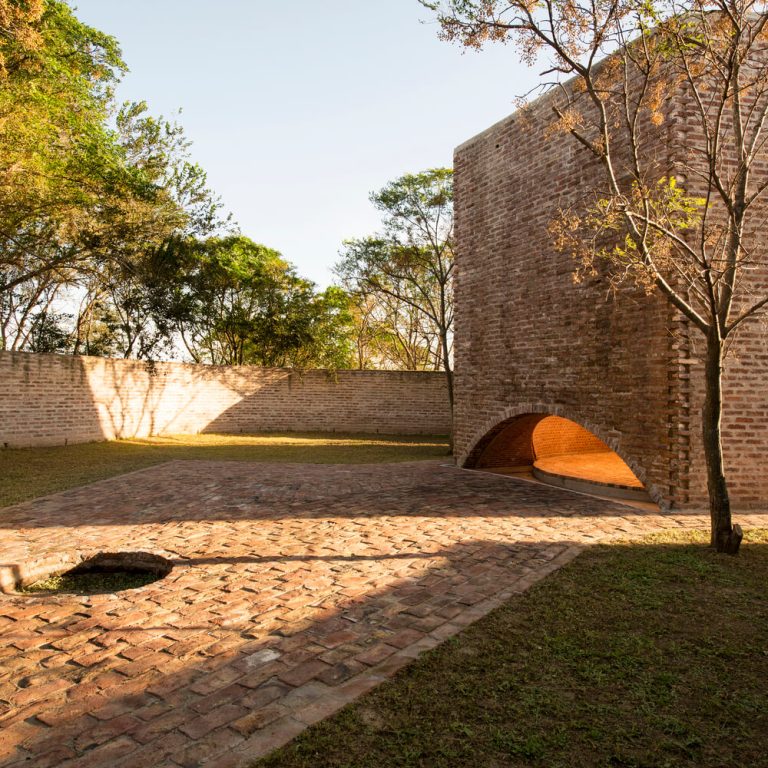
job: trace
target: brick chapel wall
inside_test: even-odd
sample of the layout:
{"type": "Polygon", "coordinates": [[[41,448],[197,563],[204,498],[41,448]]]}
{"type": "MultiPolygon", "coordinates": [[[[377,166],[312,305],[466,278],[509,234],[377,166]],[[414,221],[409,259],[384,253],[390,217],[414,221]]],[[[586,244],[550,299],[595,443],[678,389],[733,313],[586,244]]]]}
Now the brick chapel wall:
{"type": "MultiPolygon", "coordinates": [[[[459,463],[474,462],[482,436],[503,420],[534,411],[554,413],[581,423],[620,453],[656,499],[671,507],[701,507],[707,504],[706,478],[701,436],[701,411],[704,389],[703,338],[659,296],[626,291],[614,299],[601,279],[575,286],[571,258],[554,250],[546,229],[559,209],[575,203],[600,173],[589,153],[565,135],[544,136],[552,115],[547,96],[522,113],[514,114],[458,148],[455,155],[457,267],[455,451],[459,463]]],[[[764,319],[744,326],[730,349],[724,381],[723,439],[726,468],[733,503],[737,508],[764,507],[768,492],[765,452],[768,447],[768,328],[764,319]]],[[[668,117],[652,145],[659,164],[675,172],[677,163],[700,140],[691,128],[690,107],[680,98],[669,101],[668,117]]],[[[768,294],[768,270],[762,265],[748,274],[756,296],[768,294]]],[[[752,252],[763,254],[764,228],[755,226],[747,235],[752,252]]],[[[503,453],[502,431],[494,437],[495,451],[503,453]]],[[[758,170],[768,176],[768,158],[758,170]]]]}
{"type": "MultiPolygon", "coordinates": [[[[723,384],[724,408],[722,427],[723,448],[729,492],[734,506],[744,509],[765,508],[768,497],[768,332],[764,322],[756,321],[744,328],[726,357],[723,384]]],[[[701,410],[704,400],[704,343],[695,329],[687,328],[688,338],[686,345],[688,356],[680,374],[687,387],[688,405],[679,415],[687,437],[681,446],[681,453],[688,458],[688,472],[683,477],[684,484],[680,491],[684,506],[705,507],[708,503],[706,473],[702,444],[701,410]]]]}
{"type": "Polygon", "coordinates": [[[637,291],[615,298],[601,277],[576,285],[573,260],[553,249],[547,228],[559,209],[578,202],[585,188],[601,172],[591,154],[564,135],[544,136],[551,121],[551,107],[546,96],[521,113],[513,114],[455,150],[456,235],[457,252],[454,443],[458,464],[472,464],[484,435],[500,422],[522,413],[542,412],[562,416],[583,425],[619,453],[658,501],[673,501],[678,455],[675,415],[676,384],[670,371],[677,355],[670,330],[672,314],[664,299],[637,291]]]}
{"type": "Polygon", "coordinates": [[[385,371],[296,371],[245,366],[235,368],[111,359],[0,352],[0,447],[40,446],[162,434],[203,432],[242,433],[269,431],[344,432],[398,434],[448,434],[452,423],[444,376],[440,373],[385,371]]]}

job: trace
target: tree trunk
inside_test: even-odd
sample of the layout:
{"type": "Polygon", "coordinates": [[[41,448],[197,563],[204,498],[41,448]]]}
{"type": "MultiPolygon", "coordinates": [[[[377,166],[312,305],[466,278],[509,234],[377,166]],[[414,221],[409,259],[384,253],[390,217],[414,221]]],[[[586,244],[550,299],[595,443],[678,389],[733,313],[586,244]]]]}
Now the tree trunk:
{"type": "Polygon", "coordinates": [[[440,342],[442,350],[442,366],[446,375],[449,401],[451,412],[453,412],[454,400],[454,378],[449,357],[448,336],[447,331],[444,330],[440,332],[440,342]]]}
{"type": "Polygon", "coordinates": [[[707,337],[705,376],[705,400],[703,410],[703,444],[705,457],[711,520],[711,545],[719,552],[737,555],[743,535],[740,526],[732,524],[729,495],[724,470],[721,429],[722,413],[722,389],[723,341],[716,327],[707,337]]]}
{"type": "MultiPolygon", "coordinates": [[[[447,331],[443,330],[440,335],[440,341],[442,349],[443,367],[445,372],[446,378],[451,415],[453,418],[454,402],[454,376],[449,357],[448,336],[447,331]]],[[[451,432],[449,436],[449,446],[448,455],[453,455],[454,446],[453,435],[453,422],[451,428],[451,432]]]]}

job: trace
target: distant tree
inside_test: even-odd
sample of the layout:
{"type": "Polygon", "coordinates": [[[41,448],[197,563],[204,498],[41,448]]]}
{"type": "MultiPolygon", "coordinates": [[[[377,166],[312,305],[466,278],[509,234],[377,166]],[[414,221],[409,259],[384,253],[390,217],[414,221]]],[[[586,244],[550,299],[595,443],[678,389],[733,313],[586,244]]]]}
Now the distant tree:
{"type": "Polygon", "coordinates": [[[176,328],[185,347],[194,361],[222,365],[239,365],[248,364],[272,367],[350,367],[352,354],[350,301],[341,289],[332,288],[318,293],[313,284],[297,276],[292,266],[275,251],[240,235],[201,241],[188,241],[176,244],[174,252],[179,277],[171,312],[176,318],[176,328]]]}
{"type": "Polygon", "coordinates": [[[291,366],[301,369],[320,368],[333,370],[348,369],[354,366],[354,356],[353,339],[354,327],[350,294],[338,287],[332,285],[320,292],[310,281],[303,281],[309,288],[304,304],[295,306],[297,326],[303,324],[303,343],[284,356],[281,366],[291,366]]]}
{"type": "MultiPolygon", "coordinates": [[[[414,316],[401,311],[405,306],[416,312],[426,327],[416,334],[429,351],[430,367],[443,370],[447,378],[450,402],[453,403],[452,340],[453,316],[453,208],[452,171],[448,169],[432,169],[421,173],[402,176],[371,196],[372,203],[382,214],[382,232],[376,236],[345,242],[341,260],[335,268],[343,286],[352,293],[375,301],[380,311],[379,321],[390,320],[389,331],[394,347],[414,332],[414,316]],[[438,341],[434,346],[427,340],[431,337],[438,341]]],[[[414,353],[413,338],[402,348],[414,353]]],[[[411,365],[417,365],[417,355],[411,355],[411,365]]]]}
{"type": "Polygon", "coordinates": [[[30,324],[28,337],[25,343],[25,349],[31,352],[40,353],[62,353],[69,350],[71,343],[71,334],[67,328],[72,316],[48,310],[43,310],[35,314],[30,324]]]}
{"type": "Polygon", "coordinates": [[[164,264],[169,242],[193,238],[203,238],[232,228],[230,219],[221,217],[221,203],[208,187],[206,173],[190,159],[188,142],[181,126],[174,122],[148,115],[146,103],[123,104],[116,117],[118,147],[124,154],[126,167],[155,192],[143,205],[132,203],[136,215],[125,215],[124,211],[111,212],[111,224],[98,239],[93,239],[89,269],[81,275],[80,283],[85,291],[76,323],[75,353],[91,346],[87,335],[93,327],[90,314],[96,311],[112,317],[113,338],[109,345],[118,356],[148,359],[172,351],[173,325],[167,298],[174,287],[165,283],[179,279],[179,275],[164,264]]]}
{"type": "Polygon", "coordinates": [[[760,315],[768,305],[765,281],[754,278],[768,267],[763,244],[754,238],[764,227],[768,181],[765,170],[768,115],[768,5],[762,0],[675,0],[664,2],[603,2],[581,4],[568,0],[446,0],[439,2],[421,2],[438,13],[444,37],[475,49],[492,42],[516,41],[525,62],[547,57],[552,89],[553,130],[569,136],[597,161],[603,173],[580,209],[567,210],[552,226],[555,245],[575,255],[581,276],[605,266],[616,286],[629,282],[660,293],[699,332],[705,348],[705,401],[701,415],[711,517],[711,544],[719,551],[737,553],[742,537],[741,528],[733,523],[723,460],[721,426],[723,403],[722,376],[727,346],[737,332],[760,315]],[[667,118],[665,103],[671,93],[686,104],[685,120],[692,138],[672,169],[663,164],[651,147],[667,118]],[[558,83],[560,74],[574,78],[569,84],[558,83]]]}
{"type": "Polygon", "coordinates": [[[62,286],[56,280],[54,275],[45,274],[16,285],[12,290],[0,291],[0,349],[15,350],[29,349],[34,325],[39,317],[48,317],[62,286]]]}

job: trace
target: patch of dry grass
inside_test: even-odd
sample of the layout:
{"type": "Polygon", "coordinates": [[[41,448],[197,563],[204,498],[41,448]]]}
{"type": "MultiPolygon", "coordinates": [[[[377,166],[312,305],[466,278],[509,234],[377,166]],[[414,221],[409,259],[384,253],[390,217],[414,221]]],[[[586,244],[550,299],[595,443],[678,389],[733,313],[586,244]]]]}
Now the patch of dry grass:
{"type": "Polygon", "coordinates": [[[284,434],[238,435],[201,434],[197,435],[177,435],[74,445],[63,447],[0,450],[0,506],[5,506],[171,460],[194,459],[267,462],[326,463],[376,463],[448,458],[448,441],[444,437],[325,434],[284,434]]]}

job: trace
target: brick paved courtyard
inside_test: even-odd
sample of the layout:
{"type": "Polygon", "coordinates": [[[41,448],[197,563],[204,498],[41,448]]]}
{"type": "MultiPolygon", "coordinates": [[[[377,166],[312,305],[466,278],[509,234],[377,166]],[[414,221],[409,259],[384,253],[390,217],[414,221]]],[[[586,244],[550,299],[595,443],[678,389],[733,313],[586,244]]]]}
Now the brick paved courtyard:
{"type": "Polygon", "coordinates": [[[32,572],[36,566],[103,551],[156,552],[174,562],[171,574],[157,583],[112,595],[55,597],[0,594],[0,765],[75,768],[241,766],[282,743],[372,687],[411,660],[574,557],[586,545],[613,537],[633,537],[661,527],[702,526],[706,522],[697,516],[665,516],[511,478],[464,471],[434,462],[382,465],[288,465],[187,461],[173,462],[0,511],[0,577],[7,581],[32,572]]]}

